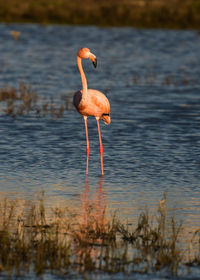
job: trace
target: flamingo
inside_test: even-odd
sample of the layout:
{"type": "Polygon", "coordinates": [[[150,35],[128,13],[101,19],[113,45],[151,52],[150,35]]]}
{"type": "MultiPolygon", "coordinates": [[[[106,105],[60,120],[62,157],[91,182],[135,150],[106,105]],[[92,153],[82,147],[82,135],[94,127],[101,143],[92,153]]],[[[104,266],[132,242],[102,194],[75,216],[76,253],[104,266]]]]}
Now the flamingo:
{"type": "Polygon", "coordinates": [[[83,116],[85,124],[86,141],[87,147],[86,151],[87,157],[86,171],[86,175],[88,175],[88,166],[90,149],[88,133],[87,120],[87,116],[93,116],[96,118],[98,130],[99,140],[100,146],[99,153],[100,151],[101,168],[102,176],[104,175],[103,158],[103,147],[100,128],[99,120],[102,119],[107,126],[111,122],[110,113],[110,104],[107,98],[104,94],[97,90],[93,89],[87,89],[87,82],[85,74],[82,67],[82,59],[90,59],[96,69],[97,63],[97,59],[93,52],[92,54],[88,48],[84,47],[79,50],[77,54],[77,65],[80,73],[82,84],[82,89],[78,91],[74,94],[73,103],[79,113],[83,116]]]}

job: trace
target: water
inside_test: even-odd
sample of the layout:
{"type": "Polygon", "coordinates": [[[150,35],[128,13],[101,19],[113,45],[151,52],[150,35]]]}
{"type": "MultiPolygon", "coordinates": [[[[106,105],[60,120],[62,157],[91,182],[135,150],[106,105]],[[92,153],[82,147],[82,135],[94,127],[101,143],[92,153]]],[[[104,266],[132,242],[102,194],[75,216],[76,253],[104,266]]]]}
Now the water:
{"type": "MultiPolygon", "coordinates": [[[[94,201],[98,195],[99,184],[102,184],[102,207],[106,207],[108,212],[117,210],[122,221],[128,221],[134,224],[139,214],[144,207],[155,211],[164,191],[168,191],[168,207],[176,213],[177,220],[183,220],[187,240],[190,232],[200,228],[200,129],[200,98],[199,94],[200,90],[200,37],[197,32],[189,31],[138,30],[130,28],[110,28],[30,25],[8,25],[0,24],[0,88],[6,85],[18,87],[21,80],[26,84],[30,82],[41,98],[53,96],[56,103],[63,94],[70,96],[82,86],[76,63],[76,53],[81,46],[88,46],[98,59],[98,66],[95,70],[89,60],[83,62],[89,88],[94,88],[107,93],[111,106],[111,115],[112,121],[109,126],[101,125],[104,148],[104,160],[105,176],[100,183],[100,165],[98,136],[95,118],[88,118],[88,125],[91,149],[90,154],[88,183],[89,187],[89,200],[94,201]],[[14,40],[10,34],[10,30],[19,30],[21,33],[18,41],[14,40]]],[[[15,119],[5,114],[1,104],[0,119],[0,187],[1,197],[29,199],[44,189],[46,202],[51,207],[67,204],[73,209],[80,211],[85,190],[86,143],[83,118],[71,107],[61,118],[42,117],[38,118],[33,114],[22,116],[15,119]]]]}

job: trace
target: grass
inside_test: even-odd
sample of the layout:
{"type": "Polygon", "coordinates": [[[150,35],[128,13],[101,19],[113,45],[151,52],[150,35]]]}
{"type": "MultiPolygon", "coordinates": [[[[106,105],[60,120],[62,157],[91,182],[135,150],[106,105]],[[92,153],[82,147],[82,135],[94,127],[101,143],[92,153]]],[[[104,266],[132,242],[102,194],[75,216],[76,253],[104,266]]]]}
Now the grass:
{"type": "Polygon", "coordinates": [[[200,0],[116,0],[99,1],[93,0],[86,0],[83,2],[79,0],[69,1],[71,0],[40,0],[36,1],[32,0],[25,1],[11,0],[8,1],[0,0],[0,22],[35,22],[47,24],[47,23],[72,24],[91,24],[103,26],[132,26],[142,28],[164,28],[199,29],[200,23],[200,19],[199,15],[200,11],[200,0]]]}
{"type": "Polygon", "coordinates": [[[87,208],[83,218],[71,213],[67,207],[52,209],[51,213],[46,212],[43,194],[38,201],[26,203],[27,207],[23,208],[19,201],[13,201],[6,199],[0,204],[0,271],[16,277],[23,277],[31,273],[41,275],[48,272],[57,275],[64,275],[72,273],[89,273],[96,272],[116,273],[121,272],[125,274],[137,272],[142,274],[147,273],[167,271],[169,275],[178,275],[178,269],[182,266],[200,266],[200,229],[194,232],[193,236],[189,243],[188,249],[183,251],[181,237],[183,227],[172,217],[170,221],[167,218],[167,199],[165,194],[159,205],[155,215],[151,215],[146,211],[142,212],[138,219],[136,229],[121,222],[115,215],[109,221],[106,216],[106,212],[102,210],[101,215],[97,216],[95,210],[95,206],[87,208]]]}
{"type": "MultiPolygon", "coordinates": [[[[72,101],[74,92],[69,92],[65,94],[62,94],[58,100],[56,100],[51,96],[47,98],[41,97],[39,93],[34,90],[31,84],[26,84],[21,81],[18,87],[11,87],[7,86],[7,85],[0,89],[0,103],[2,107],[2,111],[6,114],[16,118],[20,116],[25,116],[31,114],[37,117],[41,117],[50,116],[53,118],[58,118],[63,116],[65,111],[72,110],[74,109],[73,103],[72,101]]],[[[128,78],[126,82],[126,86],[147,86],[151,87],[155,86],[168,87],[172,86],[179,87],[183,87],[198,85],[198,81],[190,77],[185,75],[179,78],[172,74],[168,74],[162,77],[162,79],[154,74],[150,73],[141,76],[138,74],[128,78]]],[[[107,95],[109,94],[109,89],[104,89],[104,94],[107,95]]]]}
{"type": "Polygon", "coordinates": [[[57,118],[63,116],[65,110],[71,109],[72,105],[72,94],[64,95],[60,96],[60,104],[54,101],[53,97],[47,98],[43,98],[39,97],[39,96],[35,90],[33,90],[31,84],[26,85],[21,81],[19,88],[6,86],[0,89],[0,102],[5,104],[4,108],[4,112],[9,115],[15,118],[24,115],[33,114],[39,117],[50,115],[51,117],[55,117],[57,118]]]}

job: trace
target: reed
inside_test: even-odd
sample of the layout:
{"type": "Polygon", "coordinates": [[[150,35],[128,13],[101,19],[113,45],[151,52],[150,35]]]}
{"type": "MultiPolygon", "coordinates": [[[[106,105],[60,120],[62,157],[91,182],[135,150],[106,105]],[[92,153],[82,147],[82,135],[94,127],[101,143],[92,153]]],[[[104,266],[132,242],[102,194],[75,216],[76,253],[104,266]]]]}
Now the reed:
{"type": "Polygon", "coordinates": [[[125,274],[135,272],[144,273],[168,271],[168,275],[178,275],[178,270],[181,265],[191,266],[200,266],[200,229],[195,232],[189,243],[188,250],[183,252],[180,241],[183,228],[180,224],[176,222],[174,217],[168,219],[167,199],[165,194],[163,198],[160,202],[156,213],[151,215],[148,211],[144,211],[139,217],[136,229],[120,222],[118,218],[114,216],[109,220],[106,216],[105,210],[97,217],[95,208],[88,208],[85,214],[86,219],[79,219],[77,215],[69,211],[67,207],[59,208],[55,208],[49,213],[45,207],[44,197],[42,194],[38,201],[32,202],[26,202],[26,207],[20,205],[20,201],[13,201],[6,199],[0,204],[0,271],[16,277],[23,277],[31,273],[37,275],[41,275],[48,272],[59,275],[64,275],[72,273],[82,273],[103,272],[116,273],[121,272],[125,274]]]}
{"type": "Polygon", "coordinates": [[[32,87],[33,86],[29,83],[27,86],[24,82],[20,82],[19,87],[10,87],[6,86],[0,89],[0,102],[5,103],[4,110],[5,113],[15,118],[19,116],[27,115],[31,114],[38,117],[44,117],[49,115],[54,118],[58,118],[63,116],[65,110],[72,110],[72,94],[70,93],[60,96],[60,100],[57,102],[54,101],[53,97],[45,98],[40,97],[37,93],[32,87]]]}
{"type": "MultiPolygon", "coordinates": [[[[58,118],[63,117],[64,113],[70,110],[74,110],[73,102],[72,101],[74,92],[67,92],[66,94],[62,94],[57,100],[54,100],[53,96],[47,97],[41,97],[40,94],[35,91],[30,83],[26,84],[21,81],[18,87],[11,87],[7,86],[7,85],[0,89],[0,104],[2,105],[4,113],[11,116],[15,118],[22,116],[30,115],[38,117],[44,117],[49,116],[53,118],[58,118]]],[[[178,77],[173,73],[165,75],[162,78],[158,75],[157,75],[150,72],[139,75],[127,77],[125,82],[127,86],[131,87],[135,87],[135,85],[142,87],[171,87],[171,86],[179,88],[190,86],[198,86],[198,81],[193,79],[191,76],[184,75],[183,77],[178,77]]],[[[110,90],[105,88],[103,91],[105,95],[108,95],[110,90]]]]}

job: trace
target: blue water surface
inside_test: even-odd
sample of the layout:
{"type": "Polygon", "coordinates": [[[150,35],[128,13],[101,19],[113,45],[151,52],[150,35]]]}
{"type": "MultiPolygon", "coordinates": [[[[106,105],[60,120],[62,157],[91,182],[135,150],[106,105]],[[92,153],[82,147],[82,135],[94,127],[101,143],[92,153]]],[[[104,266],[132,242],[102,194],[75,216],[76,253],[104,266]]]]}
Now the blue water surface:
{"type": "MultiPolygon", "coordinates": [[[[47,204],[52,207],[65,204],[78,211],[80,210],[82,193],[85,189],[86,148],[84,122],[82,118],[74,109],[72,105],[73,92],[81,89],[81,80],[76,64],[76,55],[79,47],[88,46],[98,59],[98,66],[95,70],[89,60],[82,63],[88,80],[88,86],[106,93],[111,105],[111,125],[105,126],[102,121],[101,126],[104,149],[104,162],[105,174],[102,183],[104,206],[109,211],[117,211],[122,221],[135,223],[139,214],[146,207],[154,212],[163,194],[167,190],[168,208],[175,211],[177,219],[183,221],[185,232],[200,228],[200,73],[200,35],[194,31],[138,30],[130,28],[109,28],[69,26],[15,25],[0,24],[0,86],[19,87],[20,82],[31,85],[38,95],[42,104],[43,100],[53,98],[54,102],[60,102],[60,96],[64,95],[69,97],[70,103],[69,109],[59,118],[49,116],[37,117],[33,112],[14,118],[7,114],[2,102],[0,109],[0,187],[1,197],[30,199],[38,192],[44,191],[47,204]],[[19,40],[14,40],[10,33],[11,29],[20,31],[19,40]]],[[[101,172],[100,165],[98,134],[95,118],[88,118],[88,125],[90,141],[90,153],[88,181],[91,201],[98,193],[101,172]]]]}

